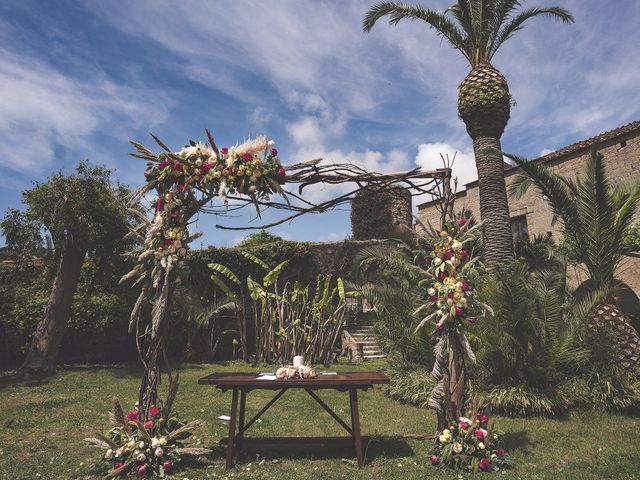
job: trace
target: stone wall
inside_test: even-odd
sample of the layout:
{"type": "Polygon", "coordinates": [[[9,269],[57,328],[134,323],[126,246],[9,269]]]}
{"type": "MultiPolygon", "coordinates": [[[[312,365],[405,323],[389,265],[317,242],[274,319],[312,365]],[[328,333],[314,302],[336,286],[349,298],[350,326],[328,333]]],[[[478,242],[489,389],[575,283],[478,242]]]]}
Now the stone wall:
{"type": "MultiPolygon", "coordinates": [[[[599,150],[605,156],[605,166],[608,178],[613,182],[627,180],[640,175],[640,127],[632,131],[625,132],[602,143],[599,150]]],[[[541,194],[536,189],[532,188],[520,199],[509,197],[510,218],[526,215],[529,237],[550,232],[558,241],[560,225],[552,225],[553,214],[541,194]]],[[[574,179],[582,170],[589,153],[589,148],[583,148],[546,162],[555,173],[574,179]]],[[[640,259],[629,258],[624,260],[617,274],[617,278],[628,285],[640,297],[640,259]]],[[[469,209],[477,219],[480,219],[479,201],[479,192],[476,181],[466,185],[466,191],[461,192],[456,200],[455,210],[469,209]]],[[[433,203],[427,203],[419,206],[419,218],[424,223],[428,222],[437,227],[440,215],[433,203]]],[[[575,288],[588,278],[584,269],[576,268],[569,274],[569,285],[575,288]]],[[[508,188],[518,173],[518,168],[511,168],[505,172],[505,180],[508,188]]],[[[636,214],[636,221],[640,221],[640,214],[636,214]]],[[[536,161],[545,161],[545,157],[536,161]]]]}
{"type": "Polygon", "coordinates": [[[412,198],[408,189],[400,187],[380,191],[371,188],[360,191],[352,201],[351,218],[353,240],[386,239],[392,237],[394,233],[402,231],[412,227],[413,220],[412,213],[412,198]]]}

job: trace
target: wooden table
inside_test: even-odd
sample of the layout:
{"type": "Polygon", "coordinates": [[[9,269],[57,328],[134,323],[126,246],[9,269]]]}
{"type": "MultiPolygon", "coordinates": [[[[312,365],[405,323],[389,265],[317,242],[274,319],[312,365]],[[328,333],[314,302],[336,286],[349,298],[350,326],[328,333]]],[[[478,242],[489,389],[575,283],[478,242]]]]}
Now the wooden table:
{"type": "Polygon", "coordinates": [[[320,375],[314,379],[268,380],[259,380],[256,373],[215,373],[197,380],[199,384],[215,386],[223,391],[232,390],[232,399],[226,457],[226,469],[231,468],[233,464],[234,449],[240,445],[246,431],[289,389],[301,389],[305,391],[341,426],[348,432],[353,441],[359,466],[364,466],[364,459],[360,426],[357,389],[366,390],[377,384],[389,384],[389,378],[384,374],[377,372],[355,372],[353,373],[340,373],[336,375],[320,375]],[[332,410],[314,391],[328,389],[336,390],[342,392],[349,392],[351,417],[351,425],[349,425],[332,410]],[[273,390],[278,392],[252,419],[245,423],[245,410],[247,393],[253,390],[273,390]],[[238,416],[238,398],[240,405],[238,416]],[[236,431],[236,421],[239,425],[236,431]]]}

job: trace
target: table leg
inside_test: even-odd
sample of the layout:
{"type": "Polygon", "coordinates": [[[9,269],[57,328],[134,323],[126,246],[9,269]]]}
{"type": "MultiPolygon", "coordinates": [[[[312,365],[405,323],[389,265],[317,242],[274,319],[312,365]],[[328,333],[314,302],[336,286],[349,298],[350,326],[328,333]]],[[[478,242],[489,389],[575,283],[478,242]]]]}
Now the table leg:
{"type": "Polygon", "coordinates": [[[237,441],[237,447],[240,449],[244,435],[243,431],[245,424],[246,396],[247,392],[244,389],[240,391],[240,404],[239,419],[237,441]]]}
{"type": "Polygon", "coordinates": [[[357,394],[357,389],[350,389],[350,404],[353,438],[359,467],[364,466],[364,458],[362,446],[362,442],[360,429],[359,410],[357,394]]]}
{"type": "Polygon", "coordinates": [[[231,409],[230,419],[229,424],[229,431],[227,448],[226,463],[226,468],[229,469],[233,466],[233,456],[235,443],[236,425],[236,421],[238,402],[238,389],[233,389],[231,409]]]}

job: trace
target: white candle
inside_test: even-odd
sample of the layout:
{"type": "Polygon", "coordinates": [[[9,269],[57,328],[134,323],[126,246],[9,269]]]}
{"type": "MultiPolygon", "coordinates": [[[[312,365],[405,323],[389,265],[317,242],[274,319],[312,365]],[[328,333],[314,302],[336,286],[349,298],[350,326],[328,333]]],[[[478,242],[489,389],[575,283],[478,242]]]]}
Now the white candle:
{"type": "Polygon", "coordinates": [[[296,367],[302,366],[304,363],[304,358],[301,356],[295,356],[293,360],[293,365],[296,367]]]}

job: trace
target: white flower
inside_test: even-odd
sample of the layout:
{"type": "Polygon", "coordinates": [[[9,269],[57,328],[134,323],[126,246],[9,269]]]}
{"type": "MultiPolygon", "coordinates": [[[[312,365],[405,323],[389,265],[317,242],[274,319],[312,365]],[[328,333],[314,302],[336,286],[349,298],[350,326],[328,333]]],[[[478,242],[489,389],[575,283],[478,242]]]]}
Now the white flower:
{"type": "Polygon", "coordinates": [[[159,447],[157,448],[156,448],[154,453],[156,457],[162,457],[164,453],[163,449],[159,447]]]}
{"type": "Polygon", "coordinates": [[[434,264],[435,266],[439,266],[442,262],[442,261],[443,260],[438,257],[437,256],[434,260],[434,264]]]}
{"type": "Polygon", "coordinates": [[[436,290],[433,288],[429,288],[428,291],[428,295],[430,296],[434,296],[436,294],[436,290]]]}
{"type": "Polygon", "coordinates": [[[446,436],[442,434],[439,437],[440,444],[441,443],[448,443],[450,437],[446,436]]]}
{"type": "Polygon", "coordinates": [[[456,252],[461,250],[462,248],[462,243],[456,240],[452,244],[452,250],[456,252]]]}
{"type": "Polygon", "coordinates": [[[152,448],[155,448],[159,446],[160,444],[160,440],[158,438],[154,437],[152,440],[151,444],[152,448]]]}
{"type": "Polygon", "coordinates": [[[453,444],[453,449],[455,453],[461,453],[463,449],[462,444],[461,444],[458,442],[457,442],[453,444]]]}
{"type": "Polygon", "coordinates": [[[144,441],[140,441],[138,445],[139,448],[142,449],[145,447],[145,443],[144,441]]]}
{"type": "Polygon", "coordinates": [[[146,457],[144,453],[140,453],[136,456],[136,460],[141,462],[146,460],[146,457]]]}
{"type": "Polygon", "coordinates": [[[122,454],[122,448],[118,448],[115,452],[115,456],[116,458],[121,456],[122,454]]]}
{"type": "Polygon", "coordinates": [[[478,448],[482,450],[485,449],[485,446],[483,442],[481,442],[478,444],[478,448]]]}
{"type": "Polygon", "coordinates": [[[257,187],[254,185],[253,185],[249,187],[248,191],[252,193],[257,191],[257,187]]]}
{"type": "Polygon", "coordinates": [[[202,164],[203,163],[201,159],[200,158],[195,161],[196,166],[200,167],[202,164]]]}
{"type": "Polygon", "coordinates": [[[105,454],[104,458],[107,459],[107,460],[112,458],[113,456],[113,451],[112,449],[108,449],[105,453],[105,454]]]}

